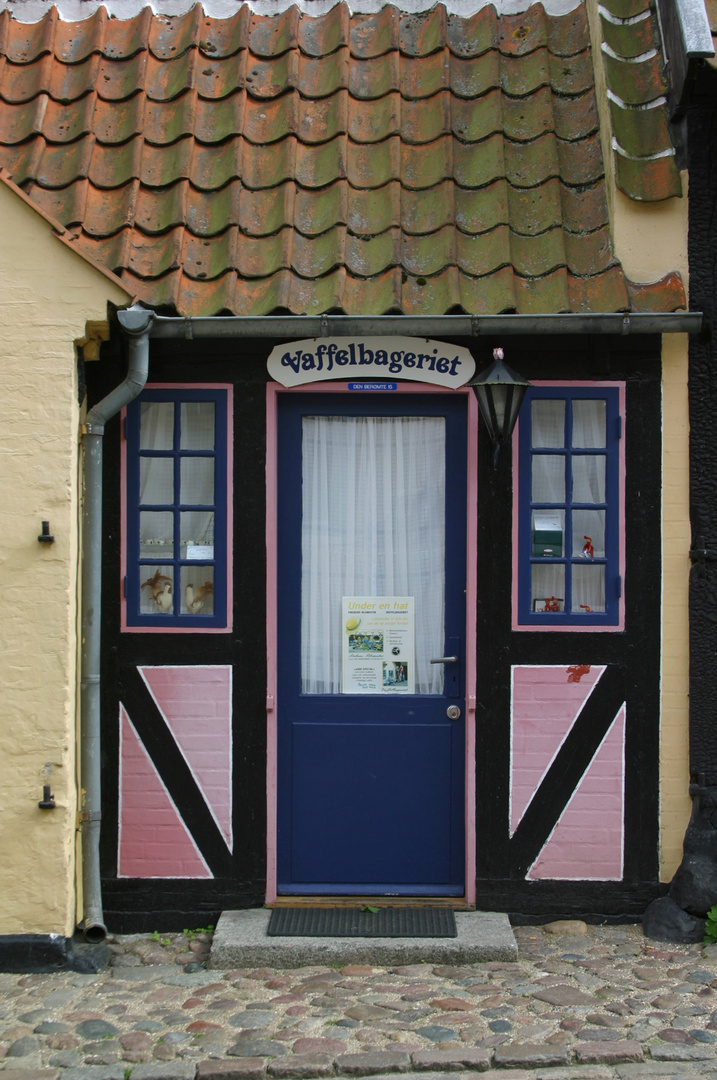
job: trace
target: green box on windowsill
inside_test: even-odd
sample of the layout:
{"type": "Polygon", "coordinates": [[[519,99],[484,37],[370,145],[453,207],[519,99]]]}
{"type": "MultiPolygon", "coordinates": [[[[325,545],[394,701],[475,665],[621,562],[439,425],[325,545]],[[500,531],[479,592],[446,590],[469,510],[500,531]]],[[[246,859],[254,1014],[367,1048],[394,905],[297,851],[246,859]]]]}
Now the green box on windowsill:
{"type": "Polygon", "coordinates": [[[541,515],[534,515],[532,537],[532,552],[534,557],[562,558],[563,553],[563,532],[560,518],[553,515],[541,515]]]}

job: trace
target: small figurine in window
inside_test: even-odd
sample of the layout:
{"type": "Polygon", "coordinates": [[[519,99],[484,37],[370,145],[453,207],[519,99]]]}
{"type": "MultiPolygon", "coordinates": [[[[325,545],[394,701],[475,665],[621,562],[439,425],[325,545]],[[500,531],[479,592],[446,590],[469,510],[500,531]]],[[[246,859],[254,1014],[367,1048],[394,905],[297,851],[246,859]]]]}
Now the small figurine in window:
{"type": "Polygon", "coordinates": [[[159,568],[153,576],[141,584],[141,589],[148,588],[152,599],[158,609],[162,612],[166,612],[172,607],[172,578],[162,574],[159,568]]]}
{"type": "Polygon", "coordinates": [[[584,536],[585,543],[582,549],[582,557],[591,559],[594,558],[594,549],[591,537],[587,536],[584,536]]]}
{"type": "Polygon", "coordinates": [[[191,613],[197,613],[203,608],[206,601],[210,596],[213,596],[213,586],[211,581],[207,581],[202,585],[200,585],[195,588],[193,583],[188,583],[185,589],[185,597],[187,610],[191,613]]]}
{"type": "Polygon", "coordinates": [[[545,600],[544,612],[559,612],[559,602],[558,598],[554,596],[549,596],[545,600]]]}

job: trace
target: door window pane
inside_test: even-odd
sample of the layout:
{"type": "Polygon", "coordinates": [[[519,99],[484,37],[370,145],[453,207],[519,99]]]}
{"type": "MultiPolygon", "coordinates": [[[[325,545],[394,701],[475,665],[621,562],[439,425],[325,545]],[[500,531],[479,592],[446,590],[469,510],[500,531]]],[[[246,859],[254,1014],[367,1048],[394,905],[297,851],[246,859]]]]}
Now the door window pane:
{"type": "Polygon", "coordinates": [[[444,655],[445,477],[445,420],[441,417],[314,417],[305,417],[302,423],[302,689],[304,693],[341,693],[342,641],[341,609],[343,596],[412,596],[415,603],[415,629],[416,693],[437,695],[443,692],[443,665],[430,665],[430,658],[444,655]]]}

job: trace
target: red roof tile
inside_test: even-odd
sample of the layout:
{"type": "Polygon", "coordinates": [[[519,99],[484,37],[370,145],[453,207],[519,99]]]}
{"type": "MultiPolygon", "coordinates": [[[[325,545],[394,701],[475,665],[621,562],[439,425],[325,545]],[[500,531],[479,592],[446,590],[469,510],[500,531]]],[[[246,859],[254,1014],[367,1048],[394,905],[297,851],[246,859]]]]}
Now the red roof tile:
{"type": "MultiPolygon", "coordinates": [[[[540,3],[519,14],[498,16],[491,5],[464,19],[439,6],[415,16],[388,5],[375,14],[353,14],[340,3],[320,17],[304,17],[295,7],[269,18],[241,5],[230,19],[207,18],[199,5],[180,17],[154,16],[148,8],[128,21],[109,18],[103,8],[81,23],[62,23],[54,9],[38,23],[27,26],[0,12],[0,164],[40,210],[73,229],[68,246],[120,277],[128,291],[150,305],[188,315],[326,312],[432,314],[448,312],[670,310],[685,304],[679,278],[642,288],[627,282],[611,250],[587,17],[583,4],[564,16],[548,16],[540,3]]],[[[608,34],[626,53],[612,64],[620,73],[632,63],[647,28],[632,36],[613,20],[608,34]]],[[[661,76],[654,65],[629,84],[638,97],[661,76]]],[[[657,159],[652,156],[641,183],[652,190],[657,159]]],[[[640,133],[642,150],[652,155],[655,135],[640,133]]],[[[622,125],[629,132],[638,125],[631,114],[622,125]]],[[[640,167],[624,156],[623,173],[640,167]]],[[[664,141],[665,124],[650,128],[664,141]]]]}

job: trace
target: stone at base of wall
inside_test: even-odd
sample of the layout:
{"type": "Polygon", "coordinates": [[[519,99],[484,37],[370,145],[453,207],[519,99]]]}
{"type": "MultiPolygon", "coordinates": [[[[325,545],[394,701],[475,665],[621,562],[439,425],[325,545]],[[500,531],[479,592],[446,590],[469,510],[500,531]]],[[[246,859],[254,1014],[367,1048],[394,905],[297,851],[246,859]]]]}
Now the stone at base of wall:
{"type": "Polygon", "coordinates": [[[49,972],[63,970],[93,973],[104,970],[109,960],[109,949],[104,945],[90,945],[77,938],[67,938],[60,935],[20,934],[16,935],[0,935],[0,971],[11,973],[49,972]]]}
{"type": "Polygon", "coordinates": [[[671,896],[655,899],[648,907],[643,916],[642,925],[645,936],[655,940],[677,943],[694,943],[702,941],[705,930],[705,919],[690,914],[682,909],[671,896]]]}

